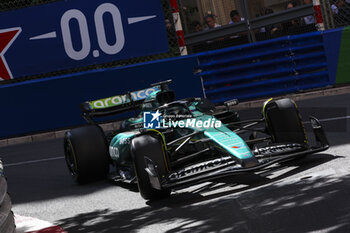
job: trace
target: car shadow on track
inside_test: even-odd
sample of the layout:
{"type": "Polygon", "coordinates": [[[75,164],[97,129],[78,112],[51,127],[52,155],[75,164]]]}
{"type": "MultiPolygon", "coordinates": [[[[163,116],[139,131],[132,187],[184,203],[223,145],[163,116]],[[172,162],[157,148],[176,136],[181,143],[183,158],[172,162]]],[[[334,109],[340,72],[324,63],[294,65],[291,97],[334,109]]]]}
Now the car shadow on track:
{"type": "Polygon", "coordinates": [[[39,202],[72,196],[77,196],[88,195],[92,193],[102,191],[100,190],[111,188],[111,185],[105,181],[99,181],[84,185],[77,185],[70,176],[67,170],[64,159],[57,161],[50,161],[39,164],[34,164],[26,165],[24,168],[18,169],[18,167],[8,167],[6,173],[8,180],[8,190],[11,194],[14,204],[28,203],[33,202],[39,202]]]}
{"type": "MultiPolygon", "coordinates": [[[[92,193],[99,192],[105,189],[110,189],[114,187],[107,181],[98,181],[83,185],[78,185],[74,182],[69,173],[64,158],[63,143],[63,139],[56,139],[43,142],[39,142],[6,147],[0,149],[6,169],[6,175],[8,179],[8,190],[11,194],[14,205],[35,202],[40,202],[62,198],[67,198],[77,196],[91,195],[92,193]],[[6,165],[24,161],[35,161],[24,164],[20,164],[13,166],[6,165]],[[49,158],[55,158],[52,160],[49,158]]],[[[134,191],[138,191],[135,185],[128,190],[134,191]]]]}
{"type": "Polygon", "coordinates": [[[113,185],[129,190],[127,191],[135,192],[139,192],[138,187],[136,183],[127,183],[120,181],[108,180],[111,185],[113,185]]]}
{"type": "MultiPolygon", "coordinates": [[[[70,233],[81,232],[138,232],[143,230],[151,232],[219,232],[223,231],[230,232],[305,232],[314,231],[341,232],[350,232],[350,203],[348,199],[350,192],[350,175],[339,177],[325,176],[305,177],[290,181],[283,181],[284,178],[309,169],[333,159],[331,155],[323,154],[308,158],[302,162],[303,165],[269,181],[268,178],[259,178],[254,176],[250,179],[240,181],[249,185],[239,190],[227,191],[208,195],[203,198],[202,193],[216,190],[215,186],[208,186],[202,190],[198,190],[191,193],[182,193],[174,195],[170,198],[153,203],[149,206],[136,209],[114,212],[108,209],[98,210],[88,213],[78,215],[74,217],[61,220],[57,223],[70,233]]],[[[226,179],[224,185],[228,185],[235,179],[226,179]]]]}
{"type": "Polygon", "coordinates": [[[182,192],[177,195],[173,195],[167,202],[147,202],[148,205],[153,206],[165,205],[169,207],[174,206],[193,204],[242,192],[251,190],[252,189],[275,182],[280,181],[286,178],[321,165],[330,161],[342,157],[325,154],[312,154],[314,155],[309,155],[305,158],[294,161],[286,162],[281,165],[277,165],[271,168],[264,169],[258,173],[252,173],[237,175],[223,179],[221,179],[216,182],[212,182],[199,188],[186,193],[182,192]],[[283,172],[272,178],[268,177],[278,172],[283,172]],[[226,188],[226,190],[217,193],[216,190],[221,190],[226,188]]]}

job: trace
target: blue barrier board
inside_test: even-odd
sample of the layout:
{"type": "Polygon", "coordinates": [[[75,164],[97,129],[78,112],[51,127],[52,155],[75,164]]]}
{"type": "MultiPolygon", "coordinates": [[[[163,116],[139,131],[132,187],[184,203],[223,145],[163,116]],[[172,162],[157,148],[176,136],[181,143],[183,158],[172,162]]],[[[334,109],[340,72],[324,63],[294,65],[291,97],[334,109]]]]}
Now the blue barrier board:
{"type": "Polygon", "coordinates": [[[0,13],[0,79],[7,79],[79,67],[166,52],[169,50],[161,1],[125,0],[68,0],[12,11],[0,13]]]}

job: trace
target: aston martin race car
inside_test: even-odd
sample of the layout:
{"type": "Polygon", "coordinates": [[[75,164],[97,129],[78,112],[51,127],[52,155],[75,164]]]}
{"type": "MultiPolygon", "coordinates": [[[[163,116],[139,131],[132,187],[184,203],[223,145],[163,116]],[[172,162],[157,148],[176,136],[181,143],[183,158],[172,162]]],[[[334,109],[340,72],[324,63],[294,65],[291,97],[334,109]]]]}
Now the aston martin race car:
{"type": "Polygon", "coordinates": [[[304,126],[296,105],[293,100],[286,98],[276,100],[268,99],[262,107],[261,117],[249,120],[241,120],[237,111],[233,110],[238,101],[234,99],[221,105],[214,105],[210,100],[203,98],[189,98],[175,101],[175,93],[168,88],[170,81],[163,81],[145,89],[103,99],[88,101],[81,104],[82,115],[89,125],[67,131],[64,140],[65,156],[67,167],[74,180],[79,183],[86,183],[94,180],[107,178],[128,183],[137,183],[141,196],[147,200],[154,200],[170,196],[171,190],[242,173],[252,173],[275,164],[300,158],[308,154],[324,151],[330,146],[320,123],[315,117],[309,117],[315,138],[315,145],[310,145],[304,126]],[[135,117],[129,118],[123,121],[119,129],[115,131],[104,132],[96,121],[97,117],[112,115],[117,115],[127,111],[135,111],[135,117]]]}

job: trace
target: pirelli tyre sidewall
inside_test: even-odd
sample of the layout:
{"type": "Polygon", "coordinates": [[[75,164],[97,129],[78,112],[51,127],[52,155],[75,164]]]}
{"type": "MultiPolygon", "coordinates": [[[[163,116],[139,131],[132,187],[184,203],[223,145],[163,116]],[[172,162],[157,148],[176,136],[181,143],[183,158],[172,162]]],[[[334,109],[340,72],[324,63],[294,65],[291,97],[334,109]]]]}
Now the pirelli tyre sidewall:
{"type": "Polygon", "coordinates": [[[150,134],[146,134],[137,137],[132,140],[131,145],[131,152],[132,156],[139,189],[141,195],[144,199],[149,200],[155,200],[164,198],[169,196],[171,191],[170,189],[166,189],[160,190],[153,188],[150,181],[149,176],[145,169],[146,168],[145,157],[151,159],[157,166],[157,170],[161,173],[166,172],[166,166],[164,146],[160,135],[150,134]]]}
{"type": "Polygon", "coordinates": [[[303,123],[300,115],[296,105],[294,101],[288,98],[277,100],[270,100],[266,102],[264,106],[263,113],[265,118],[267,129],[272,138],[273,143],[293,143],[308,144],[308,141],[303,123]]]}
{"type": "Polygon", "coordinates": [[[13,212],[11,211],[12,205],[10,197],[8,193],[7,192],[7,183],[3,170],[2,162],[0,160],[0,232],[3,233],[11,233],[15,232],[15,224],[13,212]]]}
{"type": "Polygon", "coordinates": [[[68,169],[72,176],[74,180],[78,183],[82,184],[106,178],[108,174],[109,170],[109,160],[108,148],[104,133],[100,127],[96,125],[90,125],[75,129],[70,131],[65,134],[64,143],[65,158],[68,169]]]}

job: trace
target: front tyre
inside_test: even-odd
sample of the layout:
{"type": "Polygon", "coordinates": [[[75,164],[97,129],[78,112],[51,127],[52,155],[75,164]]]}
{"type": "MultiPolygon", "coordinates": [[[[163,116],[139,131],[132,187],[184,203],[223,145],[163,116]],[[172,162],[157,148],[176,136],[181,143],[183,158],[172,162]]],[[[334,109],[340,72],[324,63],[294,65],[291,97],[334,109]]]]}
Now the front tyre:
{"type": "Polygon", "coordinates": [[[147,200],[155,200],[164,198],[169,197],[171,190],[167,189],[158,190],[153,187],[150,181],[148,173],[146,171],[146,166],[145,157],[150,159],[157,165],[157,169],[160,174],[166,174],[166,157],[164,148],[160,136],[147,134],[137,137],[133,139],[131,145],[131,149],[137,181],[140,193],[143,198],[147,200]]]}
{"type": "MultiPolygon", "coordinates": [[[[300,145],[301,150],[306,150],[309,146],[304,125],[296,104],[294,101],[288,98],[284,98],[276,101],[270,100],[265,103],[264,107],[263,112],[266,122],[267,129],[270,134],[272,138],[272,143],[276,145],[282,144],[283,145],[290,143],[296,143],[300,145]]],[[[305,157],[307,155],[302,155],[295,158],[288,160],[290,161],[297,160],[305,157]]]]}
{"type": "Polygon", "coordinates": [[[75,129],[70,131],[65,134],[64,142],[64,146],[65,158],[68,169],[72,176],[75,181],[80,184],[102,179],[106,178],[109,171],[109,158],[108,149],[104,134],[102,130],[99,126],[95,125],[90,125],[75,129]]]}
{"type": "Polygon", "coordinates": [[[296,143],[308,145],[308,141],[303,123],[300,115],[296,105],[294,101],[288,98],[284,98],[279,100],[266,102],[264,106],[263,113],[265,118],[268,131],[272,137],[272,143],[296,143]]]}

